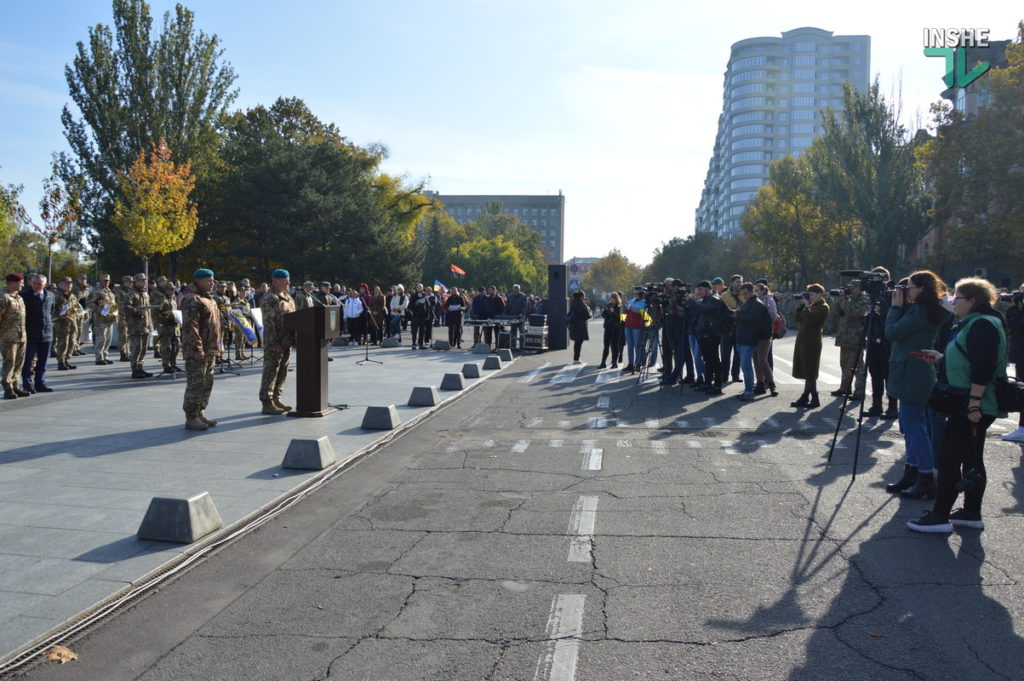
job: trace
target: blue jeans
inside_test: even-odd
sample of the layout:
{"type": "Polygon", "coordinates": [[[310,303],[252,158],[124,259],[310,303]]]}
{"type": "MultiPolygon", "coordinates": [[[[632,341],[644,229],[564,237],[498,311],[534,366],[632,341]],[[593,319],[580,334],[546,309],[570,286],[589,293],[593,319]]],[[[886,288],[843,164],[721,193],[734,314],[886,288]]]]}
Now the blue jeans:
{"type": "Polygon", "coordinates": [[[402,319],[401,315],[391,314],[389,316],[388,335],[396,338],[401,342],[401,323],[402,319]]]}
{"type": "Polygon", "coordinates": [[[742,372],[744,383],[744,393],[752,395],[754,390],[754,368],[753,361],[757,350],[757,346],[737,344],[735,347],[738,352],[740,365],[742,372]]]}
{"type": "Polygon", "coordinates": [[[625,331],[627,350],[628,364],[635,366],[642,358],[637,357],[640,344],[640,340],[643,328],[626,328],[625,331]]]}
{"type": "Polygon", "coordinates": [[[919,468],[920,473],[931,473],[934,469],[937,451],[940,448],[945,421],[926,406],[910,404],[900,399],[898,408],[900,429],[904,436],[906,452],[905,464],[919,468]]]}
{"type": "Polygon", "coordinates": [[[699,381],[703,381],[705,373],[705,368],[697,336],[689,333],[687,337],[689,343],[695,369],[695,379],[699,381]]]}

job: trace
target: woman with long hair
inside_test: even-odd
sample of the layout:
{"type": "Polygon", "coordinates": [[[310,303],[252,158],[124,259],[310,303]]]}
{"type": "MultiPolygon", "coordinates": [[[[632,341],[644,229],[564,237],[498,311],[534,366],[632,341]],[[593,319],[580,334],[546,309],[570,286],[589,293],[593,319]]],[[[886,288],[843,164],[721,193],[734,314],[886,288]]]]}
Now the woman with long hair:
{"type": "Polygon", "coordinates": [[[934,272],[923,270],[913,273],[906,281],[906,293],[900,285],[893,291],[891,306],[885,321],[885,336],[890,341],[889,374],[886,391],[890,398],[898,399],[899,426],[905,442],[905,462],[903,475],[899,481],[886,486],[887,491],[909,498],[933,498],[935,494],[934,468],[936,443],[941,439],[941,420],[926,406],[936,380],[935,367],[911,354],[934,349],[939,328],[950,316],[939,301],[946,291],[945,283],[934,272]]]}
{"type": "Polygon", "coordinates": [[[457,287],[453,287],[449,293],[443,304],[445,315],[445,322],[448,329],[448,340],[451,347],[456,348],[461,348],[463,324],[463,312],[468,302],[457,287]]]}
{"type": "Polygon", "coordinates": [[[618,363],[621,359],[621,351],[619,345],[619,338],[621,334],[623,323],[622,318],[621,299],[618,293],[611,293],[608,303],[602,311],[603,323],[603,345],[601,362],[598,369],[606,368],[606,360],[611,353],[611,369],[618,368],[618,363]]]}
{"type": "Polygon", "coordinates": [[[945,406],[947,419],[937,460],[938,477],[935,502],[932,510],[924,513],[919,519],[907,522],[910,530],[937,533],[951,532],[954,525],[982,530],[981,505],[986,485],[983,451],[986,432],[995,419],[1007,416],[999,408],[995,393],[995,382],[1007,376],[1007,340],[1002,315],[992,307],[997,298],[995,288],[988,281],[978,278],[968,278],[957,281],[954,297],[954,314],[957,320],[944,353],[933,350],[922,350],[921,355],[938,366],[938,380],[947,386],[954,399],[945,406]],[[950,512],[961,490],[964,494],[964,507],[956,512],[950,512]],[[956,393],[966,393],[964,404],[956,404],[956,393]]]}
{"type": "Polygon", "coordinates": [[[641,287],[635,287],[635,298],[627,303],[625,307],[626,318],[624,322],[628,363],[624,371],[633,372],[641,370],[640,364],[645,359],[639,356],[641,334],[648,319],[646,309],[646,291],[641,287]]]}
{"type": "MultiPolygon", "coordinates": [[[[754,361],[756,380],[754,395],[769,393],[771,397],[777,397],[778,393],[776,389],[771,361],[773,337],[770,333],[768,338],[759,340],[754,361]]],[[[777,305],[768,285],[764,283],[756,283],[755,288],[755,293],[759,300],[764,303],[769,312],[770,320],[773,326],[778,315],[777,305]]]]}
{"type": "Polygon", "coordinates": [[[569,330],[573,343],[573,356],[574,364],[579,364],[582,345],[584,341],[589,340],[589,335],[587,325],[588,320],[592,318],[592,311],[586,303],[585,293],[581,290],[575,290],[573,295],[569,311],[569,330]]]}
{"type": "Polygon", "coordinates": [[[818,377],[822,347],[823,327],[829,315],[830,308],[824,300],[825,288],[819,284],[811,284],[806,287],[806,292],[796,308],[796,319],[798,323],[798,331],[795,344],[793,367],[793,377],[805,380],[804,391],[799,399],[790,405],[794,407],[815,408],[820,406],[816,383],[818,377]]]}

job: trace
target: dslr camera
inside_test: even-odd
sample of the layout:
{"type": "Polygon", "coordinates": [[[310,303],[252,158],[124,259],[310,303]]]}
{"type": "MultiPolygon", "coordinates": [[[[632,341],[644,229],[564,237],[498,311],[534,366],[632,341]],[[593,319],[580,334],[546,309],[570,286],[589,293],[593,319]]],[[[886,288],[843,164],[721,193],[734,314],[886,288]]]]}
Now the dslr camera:
{"type": "Polygon", "coordinates": [[[805,291],[800,293],[794,294],[792,298],[795,301],[810,301],[810,292],[805,291]]]}
{"type": "Polygon", "coordinates": [[[893,281],[886,282],[883,275],[879,273],[853,270],[841,270],[839,274],[843,277],[847,277],[860,279],[861,283],[861,290],[867,293],[873,305],[879,305],[884,294],[891,291],[895,286],[893,281]]]}
{"type": "Polygon", "coordinates": [[[999,299],[1000,301],[1018,305],[1024,302],[1024,293],[1018,291],[1013,292],[999,293],[999,299]]]}

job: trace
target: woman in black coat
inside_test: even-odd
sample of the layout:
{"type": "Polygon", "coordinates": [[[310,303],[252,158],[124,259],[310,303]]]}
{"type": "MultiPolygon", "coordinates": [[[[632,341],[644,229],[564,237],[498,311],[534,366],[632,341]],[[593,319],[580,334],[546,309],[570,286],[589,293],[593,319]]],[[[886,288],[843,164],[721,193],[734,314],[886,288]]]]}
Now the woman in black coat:
{"type": "Polygon", "coordinates": [[[585,295],[583,291],[577,290],[573,294],[568,317],[570,337],[573,341],[574,364],[580,364],[580,354],[583,342],[589,339],[587,323],[592,316],[592,312],[585,300],[585,295]]]}
{"type": "Polygon", "coordinates": [[[454,348],[461,348],[463,321],[463,312],[466,307],[467,302],[458,288],[453,288],[443,305],[445,313],[445,322],[448,329],[449,345],[454,348]]]}
{"type": "Polygon", "coordinates": [[[617,293],[612,293],[607,306],[602,310],[603,324],[603,345],[601,363],[599,369],[606,368],[606,361],[610,352],[612,361],[611,368],[616,369],[622,356],[622,351],[619,341],[623,331],[621,300],[617,293]]]}

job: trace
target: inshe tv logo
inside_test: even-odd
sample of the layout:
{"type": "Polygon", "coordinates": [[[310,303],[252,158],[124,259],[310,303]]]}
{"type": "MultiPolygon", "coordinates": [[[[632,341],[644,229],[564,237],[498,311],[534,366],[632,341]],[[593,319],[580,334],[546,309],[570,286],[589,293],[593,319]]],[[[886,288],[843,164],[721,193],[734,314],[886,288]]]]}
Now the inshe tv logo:
{"type": "Polygon", "coordinates": [[[945,74],[943,79],[947,87],[957,87],[964,88],[989,70],[990,64],[986,61],[979,61],[970,72],[966,72],[966,54],[964,48],[987,48],[990,30],[979,28],[924,28],[924,55],[930,57],[945,57],[945,74]]]}

